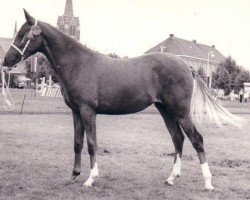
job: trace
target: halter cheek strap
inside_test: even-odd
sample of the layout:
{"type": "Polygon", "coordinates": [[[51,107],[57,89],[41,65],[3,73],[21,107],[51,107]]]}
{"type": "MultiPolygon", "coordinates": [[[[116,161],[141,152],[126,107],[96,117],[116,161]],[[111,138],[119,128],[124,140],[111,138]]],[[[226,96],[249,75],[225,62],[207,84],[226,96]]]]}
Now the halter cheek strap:
{"type": "Polygon", "coordinates": [[[13,44],[10,45],[15,49],[21,54],[22,58],[23,61],[24,53],[26,50],[30,42],[30,38],[26,43],[26,44],[22,51],[16,46],[13,44]]]}
{"type": "MultiPolygon", "coordinates": [[[[29,39],[26,43],[23,49],[24,50],[22,50],[15,45],[14,44],[13,42],[11,45],[15,50],[21,54],[22,59],[21,60],[25,59],[24,58],[24,54],[26,50],[29,45],[31,40],[29,39]]],[[[35,26],[37,26],[37,22],[38,22],[36,19],[35,26]]]]}

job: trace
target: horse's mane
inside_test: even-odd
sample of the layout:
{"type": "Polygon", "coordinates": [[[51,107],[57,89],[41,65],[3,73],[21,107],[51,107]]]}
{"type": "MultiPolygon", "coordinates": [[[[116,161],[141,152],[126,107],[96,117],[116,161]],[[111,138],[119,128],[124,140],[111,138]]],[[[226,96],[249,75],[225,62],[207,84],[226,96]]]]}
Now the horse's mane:
{"type": "Polygon", "coordinates": [[[45,22],[39,21],[42,25],[43,28],[45,28],[45,31],[50,33],[51,34],[55,34],[59,35],[56,37],[61,37],[65,40],[63,41],[67,41],[72,45],[78,49],[80,49],[84,51],[89,51],[87,52],[102,54],[98,52],[91,49],[87,47],[81,43],[77,41],[71,37],[64,33],[60,30],[49,24],[45,22]]]}

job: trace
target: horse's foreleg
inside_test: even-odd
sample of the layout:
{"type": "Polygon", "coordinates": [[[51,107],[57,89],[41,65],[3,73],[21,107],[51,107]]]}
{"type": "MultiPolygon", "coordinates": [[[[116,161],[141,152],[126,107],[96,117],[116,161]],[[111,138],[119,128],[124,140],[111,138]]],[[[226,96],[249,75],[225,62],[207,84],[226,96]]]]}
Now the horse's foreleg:
{"type": "Polygon", "coordinates": [[[203,138],[199,133],[190,119],[190,117],[187,117],[180,119],[180,123],[182,128],[190,140],[194,148],[197,152],[200,162],[202,170],[202,173],[205,180],[205,189],[208,190],[214,190],[214,188],[211,183],[212,175],[209,168],[208,164],[205,157],[205,153],[203,143],[203,138]]]}
{"type": "Polygon", "coordinates": [[[172,138],[173,143],[175,148],[174,161],[173,169],[170,176],[169,177],[166,181],[165,183],[169,185],[173,185],[174,181],[175,178],[180,176],[181,170],[181,160],[182,152],[183,148],[184,136],[180,127],[176,120],[171,116],[163,105],[159,103],[154,104],[161,114],[172,138]]]}
{"type": "Polygon", "coordinates": [[[81,108],[81,114],[84,125],[86,131],[87,143],[88,147],[88,151],[90,158],[90,164],[91,170],[90,175],[88,179],[84,184],[84,186],[88,187],[92,187],[92,185],[95,179],[99,174],[98,169],[96,158],[97,145],[96,136],[96,113],[90,108],[86,106],[85,106],[81,108]]]}
{"type": "Polygon", "coordinates": [[[81,168],[81,154],[83,146],[84,130],[83,122],[82,121],[81,117],[79,113],[73,112],[74,131],[74,147],[75,157],[74,166],[72,174],[72,178],[70,179],[74,180],[79,174],[80,176],[81,168]]]}

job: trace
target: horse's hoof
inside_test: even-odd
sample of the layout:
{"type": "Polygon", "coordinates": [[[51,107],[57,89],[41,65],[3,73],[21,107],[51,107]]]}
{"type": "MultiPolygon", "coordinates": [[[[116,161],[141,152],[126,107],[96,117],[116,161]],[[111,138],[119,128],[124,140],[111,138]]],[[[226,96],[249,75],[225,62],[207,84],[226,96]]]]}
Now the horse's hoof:
{"type": "Polygon", "coordinates": [[[87,181],[84,183],[84,187],[91,188],[92,187],[92,183],[88,181],[87,181]]]}
{"type": "Polygon", "coordinates": [[[168,186],[173,186],[173,181],[167,180],[163,183],[168,186]]]}
{"type": "Polygon", "coordinates": [[[80,175],[80,172],[76,171],[73,171],[71,177],[68,179],[71,180],[72,184],[76,178],[80,175]]]}
{"type": "Polygon", "coordinates": [[[72,177],[76,178],[76,177],[80,175],[80,172],[78,171],[73,171],[72,173],[72,177]]]}
{"type": "Polygon", "coordinates": [[[214,187],[211,185],[212,186],[207,186],[206,185],[205,190],[210,191],[214,191],[214,187]]]}

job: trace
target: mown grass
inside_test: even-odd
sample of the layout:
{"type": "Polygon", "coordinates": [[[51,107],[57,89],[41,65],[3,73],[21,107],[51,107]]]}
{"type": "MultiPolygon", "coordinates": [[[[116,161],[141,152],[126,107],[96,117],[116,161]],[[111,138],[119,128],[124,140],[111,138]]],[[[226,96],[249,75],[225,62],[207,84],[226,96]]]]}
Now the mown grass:
{"type": "MultiPolygon", "coordinates": [[[[121,116],[97,116],[98,158],[100,174],[93,188],[87,188],[81,187],[89,174],[89,159],[85,144],[82,156],[82,174],[72,183],[68,182],[73,166],[73,126],[71,113],[60,98],[45,98],[29,96],[29,91],[16,90],[12,92],[16,102],[15,109],[9,114],[0,107],[0,199],[6,200],[11,199],[80,199],[89,200],[105,199],[109,200],[126,199],[203,199],[227,199],[231,200],[240,199],[249,199],[250,182],[249,167],[250,169],[249,146],[249,121],[245,128],[241,130],[228,125],[219,128],[204,121],[198,127],[204,138],[207,158],[214,176],[213,183],[216,189],[212,192],[208,192],[203,189],[204,185],[198,158],[187,137],[185,142],[181,177],[175,181],[174,187],[167,187],[163,183],[172,170],[173,158],[171,154],[174,150],[170,137],[161,117],[153,107],[137,114],[121,116]],[[23,114],[20,113],[22,98],[26,91],[26,97],[23,114]]],[[[241,106],[238,102],[231,104],[226,101],[225,105],[231,110],[246,118],[250,117],[250,108],[241,106]]]]}

